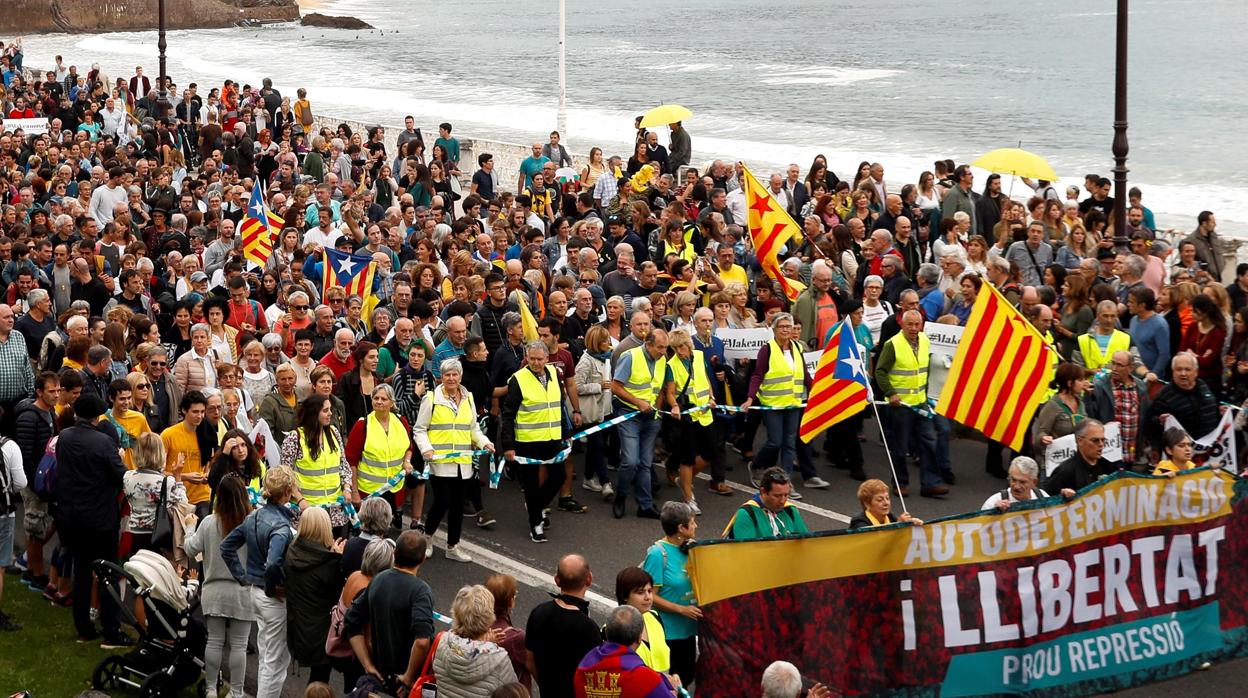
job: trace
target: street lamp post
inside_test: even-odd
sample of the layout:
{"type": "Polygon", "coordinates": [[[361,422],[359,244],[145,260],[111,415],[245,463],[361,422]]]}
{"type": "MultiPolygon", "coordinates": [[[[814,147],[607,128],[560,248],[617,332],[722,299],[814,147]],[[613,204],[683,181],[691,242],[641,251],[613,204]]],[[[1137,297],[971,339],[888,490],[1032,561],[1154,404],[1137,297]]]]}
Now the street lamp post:
{"type": "Polygon", "coordinates": [[[1127,134],[1128,17],[1128,0],[1117,0],[1115,98],[1114,134],[1112,148],[1115,164],[1113,170],[1114,177],[1115,201],[1113,212],[1114,242],[1118,248],[1127,248],[1129,244],[1126,227],[1126,210],[1128,203],[1127,167],[1126,162],[1129,148],[1127,134]]]}
{"type": "Polygon", "coordinates": [[[166,0],[158,0],[158,45],[159,59],[157,105],[157,118],[166,117],[170,102],[167,89],[166,56],[166,0]]]}
{"type": "Polygon", "coordinates": [[[566,28],[566,13],[565,6],[566,0],[559,0],[559,99],[557,121],[557,129],[562,136],[566,138],[567,117],[566,110],[566,70],[565,66],[566,28]]]}

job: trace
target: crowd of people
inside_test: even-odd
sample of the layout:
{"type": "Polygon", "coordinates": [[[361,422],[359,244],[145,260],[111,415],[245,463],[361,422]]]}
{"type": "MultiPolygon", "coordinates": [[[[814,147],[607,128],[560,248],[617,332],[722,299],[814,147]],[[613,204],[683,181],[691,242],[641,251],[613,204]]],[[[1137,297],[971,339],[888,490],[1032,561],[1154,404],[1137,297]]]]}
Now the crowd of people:
{"type": "MultiPolygon", "coordinates": [[[[292,101],[272,85],[165,86],[175,103],[162,108],[155,83],[141,71],[115,79],[61,61],[30,77],[13,51],[3,54],[3,113],[9,118],[47,120],[47,128],[0,134],[0,433],[5,434],[0,564],[11,565],[15,526],[26,533],[22,581],[72,611],[79,639],[123,648],[132,642],[104,594],[93,605],[91,562],[155,549],[198,578],[208,630],[207,681],[243,696],[247,637],[255,630],[259,652],[258,697],[279,695],[291,660],[311,669],[310,696],[336,671],[348,686],[409,687],[432,676],[446,696],[523,696],[535,684],[544,696],[668,696],[693,684],[699,616],[685,567],[700,515],[698,495],[728,496],[727,458],[742,457],[759,492],[738,509],[722,535],[736,540],[807,533],[794,499],[832,484],[817,473],[815,448],[796,437],[812,377],[802,361],[848,317],[878,400],[894,481],[866,478],[862,415],[832,426],[819,446],[833,466],[860,483],[854,528],[922,521],[892,511],[891,496],[909,494],[911,464],[918,466],[921,497],[945,497],[958,477],[949,453],[956,426],[926,409],[938,392],[927,324],[965,325],[978,295],[991,283],[1047,338],[1058,356],[1055,383],[1020,454],[990,442],[984,468],[1008,484],[984,508],[1075,491],[1120,467],[1171,473],[1192,467],[1192,443],[1248,397],[1248,263],[1229,272],[1214,213],[1203,211],[1189,236],[1159,234],[1138,190],[1116,202],[1107,179],[1090,174],[1081,189],[1035,181],[1023,201],[1007,197],[996,174],[980,189],[969,166],[940,159],[913,184],[887,181],[882,164],[863,162],[843,180],[822,156],[771,175],[764,184],[803,231],[781,251],[782,273],[803,290],[790,302],[753,256],[741,163],[692,164],[691,136],[679,122],[660,135],[642,128],[628,157],[592,148],[577,177],[555,177],[572,159],[555,131],[513,172],[498,172],[489,152],[465,163],[451,124],[443,122],[429,152],[412,116],[390,147],[383,127],[316,129],[305,90],[292,101]],[[450,631],[436,633],[432,589],[417,575],[445,521],[448,561],[472,561],[460,544],[465,511],[477,527],[524,526],[535,545],[550,541],[551,513],[585,513],[580,496],[609,499],[613,515],[657,519],[665,536],[616,578],[616,607],[603,627],[588,618],[589,563],[579,554],[562,557],[555,578],[561,593],[513,628],[516,579],[499,573],[454,595],[450,631]],[[240,230],[255,183],[284,224],[263,267],[244,259],[240,230]],[[327,249],[369,256],[376,264],[374,287],[362,298],[323,282],[327,249]],[[773,333],[754,359],[726,359],[722,331],[761,326],[773,333]],[[1078,452],[1046,477],[1040,466],[1049,443],[1075,433],[1078,452]],[[498,521],[486,504],[522,489],[526,520],[498,521]],[[1124,460],[1104,459],[1104,422],[1119,423],[1124,460]],[[1111,227],[1117,206],[1127,207],[1127,231],[1111,227]]],[[[794,667],[780,663],[763,675],[765,695],[790,698],[802,687],[794,667]]],[[[21,628],[12,616],[0,613],[0,631],[21,628]]]]}

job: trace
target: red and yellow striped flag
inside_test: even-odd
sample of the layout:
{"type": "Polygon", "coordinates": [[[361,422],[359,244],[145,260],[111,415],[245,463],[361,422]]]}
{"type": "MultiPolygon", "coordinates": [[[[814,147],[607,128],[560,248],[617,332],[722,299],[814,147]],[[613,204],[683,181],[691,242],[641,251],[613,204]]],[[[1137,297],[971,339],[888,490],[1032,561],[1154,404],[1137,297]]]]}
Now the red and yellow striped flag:
{"type": "Polygon", "coordinates": [[[800,423],[799,435],[803,442],[808,443],[824,430],[864,410],[868,404],[870,389],[866,373],[867,368],[862,358],[849,318],[847,317],[836,325],[828,340],[814,374],[810,395],[800,423]]]}
{"type": "Polygon", "coordinates": [[[1053,351],[1040,333],[989,283],[985,281],[977,297],[935,411],[952,420],[979,430],[987,436],[1016,450],[1021,448],[1030,422],[1044,392],[1053,379],[1053,351]]]}
{"type": "Polygon", "coordinates": [[[786,297],[791,301],[795,300],[803,288],[782,275],[778,259],[778,251],[791,239],[800,235],[800,228],[766,188],[754,176],[748,168],[743,168],[743,184],[745,188],[748,226],[757,258],[762,269],[779,283],[786,297]]]}

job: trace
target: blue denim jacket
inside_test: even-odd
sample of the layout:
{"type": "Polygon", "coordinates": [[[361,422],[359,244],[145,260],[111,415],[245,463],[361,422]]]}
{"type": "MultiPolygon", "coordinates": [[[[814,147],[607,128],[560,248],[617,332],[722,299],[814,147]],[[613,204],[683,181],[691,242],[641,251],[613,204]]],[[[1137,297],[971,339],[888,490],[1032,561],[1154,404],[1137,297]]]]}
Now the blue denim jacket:
{"type": "Polygon", "coordinates": [[[292,521],[293,513],[287,507],[269,503],[249,514],[243,523],[230,532],[222,542],[220,549],[221,555],[232,575],[241,583],[264,588],[271,597],[282,582],[282,566],[287,547],[293,537],[292,521]],[[240,561],[237,550],[245,544],[247,553],[245,570],[240,561]]]}

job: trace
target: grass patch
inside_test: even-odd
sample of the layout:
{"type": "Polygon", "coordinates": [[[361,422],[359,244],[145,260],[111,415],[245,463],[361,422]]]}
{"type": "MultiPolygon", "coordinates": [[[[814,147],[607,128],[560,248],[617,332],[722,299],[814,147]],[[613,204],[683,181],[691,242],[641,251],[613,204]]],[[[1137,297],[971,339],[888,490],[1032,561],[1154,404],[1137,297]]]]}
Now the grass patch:
{"type": "Polygon", "coordinates": [[[16,575],[6,575],[2,609],[24,627],[16,633],[0,632],[0,687],[6,694],[26,689],[36,698],[68,698],[90,688],[92,669],[111,652],[100,649],[96,643],[78,644],[70,609],[52,605],[22,584],[16,575]]]}

